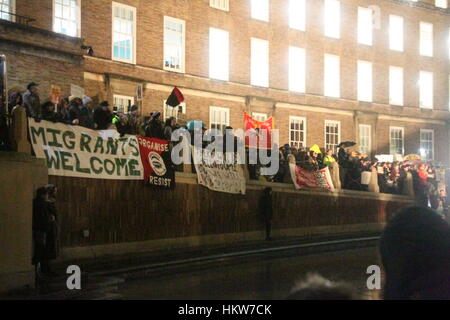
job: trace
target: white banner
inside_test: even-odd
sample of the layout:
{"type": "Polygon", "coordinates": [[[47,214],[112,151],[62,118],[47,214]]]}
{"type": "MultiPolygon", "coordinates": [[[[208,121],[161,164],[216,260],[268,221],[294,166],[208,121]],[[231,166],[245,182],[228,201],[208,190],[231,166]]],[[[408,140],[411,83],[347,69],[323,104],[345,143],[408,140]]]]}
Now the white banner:
{"type": "Polygon", "coordinates": [[[206,187],[211,190],[235,194],[245,194],[246,190],[246,182],[243,170],[241,166],[230,161],[231,164],[224,164],[222,153],[216,153],[213,155],[204,150],[197,148],[193,146],[192,148],[195,167],[198,178],[198,183],[206,187]]]}
{"type": "Polygon", "coordinates": [[[45,159],[50,175],[104,179],[127,180],[143,180],[143,168],[140,155],[138,142],[136,136],[128,136],[121,137],[116,130],[107,130],[97,131],[78,126],[73,126],[45,121],[36,122],[33,118],[29,118],[29,131],[30,137],[36,157],[45,159]]]}

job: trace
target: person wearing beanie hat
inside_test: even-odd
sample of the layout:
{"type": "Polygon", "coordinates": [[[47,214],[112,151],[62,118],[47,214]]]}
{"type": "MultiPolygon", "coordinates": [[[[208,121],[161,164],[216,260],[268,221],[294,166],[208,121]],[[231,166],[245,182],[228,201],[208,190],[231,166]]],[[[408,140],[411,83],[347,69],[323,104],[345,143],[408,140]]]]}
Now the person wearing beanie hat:
{"type": "Polygon", "coordinates": [[[139,115],[138,108],[135,104],[130,107],[130,111],[127,115],[127,125],[128,125],[127,129],[127,133],[129,134],[136,135],[140,133],[141,119],[139,115]]]}
{"type": "Polygon", "coordinates": [[[92,99],[90,97],[86,96],[85,95],[82,99],[83,106],[88,107],[89,107],[89,105],[92,101],[92,99]]]}
{"type": "Polygon", "coordinates": [[[145,133],[147,137],[151,138],[164,139],[164,133],[163,124],[159,118],[160,118],[161,113],[159,112],[154,112],[151,117],[151,121],[150,119],[149,124],[146,128],[145,133]]]}

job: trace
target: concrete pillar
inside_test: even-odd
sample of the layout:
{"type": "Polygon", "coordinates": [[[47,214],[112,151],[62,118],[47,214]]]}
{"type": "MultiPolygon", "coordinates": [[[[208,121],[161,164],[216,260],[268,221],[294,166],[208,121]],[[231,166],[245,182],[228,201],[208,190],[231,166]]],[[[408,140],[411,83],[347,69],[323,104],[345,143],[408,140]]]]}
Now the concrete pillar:
{"type": "Polygon", "coordinates": [[[25,108],[18,106],[13,109],[12,114],[13,119],[11,129],[11,137],[13,148],[15,151],[28,154],[31,154],[31,146],[28,140],[28,129],[27,118],[25,108]]]}
{"type": "Polygon", "coordinates": [[[374,167],[372,167],[371,176],[370,182],[368,186],[368,191],[371,192],[376,193],[380,193],[380,191],[378,183],[378,173],[376,168],[374,167]]]}
{"type": "Polygon", "coordinates": [[[337,162],[333,162],[329,168],[331,177],[335,190],[340,190],[342,189],[340,177],[340,172],[339,165],[337,162]]]}

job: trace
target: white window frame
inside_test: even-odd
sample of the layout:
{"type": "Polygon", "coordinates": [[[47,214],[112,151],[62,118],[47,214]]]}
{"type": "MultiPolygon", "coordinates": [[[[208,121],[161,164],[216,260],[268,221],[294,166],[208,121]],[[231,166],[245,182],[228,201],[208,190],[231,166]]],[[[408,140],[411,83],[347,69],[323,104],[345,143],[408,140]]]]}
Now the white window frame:
{"type": "Polygon", "coordinates": [[[180,73],[185,73],[185,68],[186,52],[185,47],[186,49],[186,25],[184,20],[183,20],[168,16],[164,16],[163,27],[163,69],[167,71],[170,71],[180,73]],[[182,48],[181,67],[180,69],[168,67],[165,66],[166,50],[165,37],[166,31],[165,24],[166,26],[166,21],[171,21],[182,25],[182,48]]]}
{"type": "Polygon", "coordinates": [[[419,152],[422,158],[422,160],[429,161],[433,161],[435,157],[435,131],[432,129],[420,129],[420,147],[419,152]],[[425,142],[430,142],[430,140],[422,140],[422,133],[431,133],[432,140],[431,141],[431,158],[423,158],[422,153],[422,143],[425,142]]]}
{"type": "Polygon", "coordinates": [[[389,104],[392,105],[403,106],[404,104],[404,69],[401,67],[394,66],[390,66],[389,69],[389,104]],[[401,71],[401,99],[396,101],[395,96],[396,89],[395,85],[398,83],[398,79],[394,79],[393,77],[393,73],[397,71],[401,71]]]}
{"type": "Polygon", "coordinates": [[[392,134],[393,130],[397,130],[401,131],[402,140],[401,138],[402,144],[402,150],[401,154],[404,155],[405,151],[405,142],[404,127],[389,126],[389,143],[390,151],[389,151],[391,155],[395,155],[398,153],[393,153],[392,134]]]}
{"type": "Polygon", "coordinates": [[[426,57],[433,57],[434,53],[434,27],[432,23],[431,23],[420,21],[420,31],[419,29],[420,37],[420,55],[426,57]],[[424,28],[426,28],[427,27],[431,27],[431,35],[428,35],[432,38],[430,39],[426,39],[425,36],[424,28]]]}
{"type": "Polygon", "coordinates": [[[268,114],[264,113],[254,112],[252,112],[252,118],[257,121],[263,122],[267,120],[268,118],[268,114]]]}
{"type": "Polygon", "coordinates": [[[372,140],[371,131],[372,126],[371,125],[363,124],[359,124],[359,140],[360,152],[361,152],[367,155],[370,155],[372,151],[372,140]],[[367,137],[368,146],[363,146],[361,137],[362,138],[363,137],[362,133],[368,133],[368,134],[364,136],[367,137]],[[367,132],[362,132],[365,130],[367,130],[367,132]]]}
{"type": "Polygon", "coordinates": [[[373,66],[371,62],[367,61],[358,60],[357,63],[357,92],[358,100],[361,101],[368,102],[372,102],[373,98],[373,66]],[[366,79],[363,77],[362,70],[362,69],[366,67],[369,67],[370,73],[370,79],[366,79]],[[370,85],[370,87],[366,92],[365,87],[370,85]],[[367,94],[367,96],[363,95],[363,93],[367,94]]]}
{"type": "Polygon", "coordinates": [[[448,0],[435,0],[435,6],[439,8],[446,9],[448,8],[448,0]]]}
{"type": "Polygon", "coordinates": [[[372,46],[373,44],[373,26],[372,15],[372,11],[370,8],[358,7],[357,21],[357,39],[359,44],[367,45],[368,46],[372,46]],[[363,20],[362,19],[362,13],[367,11],[370,13],[370,33],[366,34],[365,35],[365,31],[369,31],[364,29],[365,25],[363,22],[368,23],[363,20]]]}
{"type": "Polygon", "coordinates": [[[332,149],[335,153],[337,150],[337,146],[341,141],[341,121],[333,120],[325,120],[324,131],[324,142],[325,150],[332,149]],[[338,131],[337,141],[335,144],[327,143],[327,127],[332,125],[333,126],[337,125],[338,131]]]}
{"type": "MultiPolygon", "coordinates": [[[[8,6],[10,9],[9,13],[15,14],[16,12],[16,0],[9,0],[9,4],[8,6]]],[[[14,15],[9,15],[9,19],[2,19],[8,21],[15,22],[15,20],[16,20],[14,15]]],[[[1,11],[1,6],[0,9],[1,11]]],[[[1,13],[0,15],[1,17],[1,13]]]]}
{"type": "MultiPolygon", "coordinates": [[[[225,127],[230,125],[230,109],[225,107],[210,106],[209,115],[209,128],[212,129],[214,129],[212,127],[213,123],[225,127]],[[216,111],[219,112],[224,112],[226,116],[226,120],[222,122],[222,121],[219,122],[213,121],[213,116],[216,111]]],[[[224,130],[220,130],[221,132],[224,130]]]]}
{"type": "Polygon", "coordinates": [[[251,18],[257,20],[267,22],[269,22],[270,18],[270,0],[249,0],[252,2],[250,3],[251,9],[251,18]],[[257,12],[255,8],[255,7],[259,2],[259,4],[263,3],[263,1],[265,6],[267,3],[267,11],[263,13],[261,12],[257,12]],[[261,13],[261,15],[258,15],[258,13],[261,13]]]}
{"type": "Polygon", "coordinates": [[[292,29],[301,31],[305,31],[306,29],[306,1],[308,0],[289,0],[289,27],[292,29]]]}
{"type": "Polygon", "coordinates": [[[341,78],[340,61],[340,57],[336,55],[329,54],[325,54],[324,57],[324,96],[335,98],[340,98],[341,90],[341,78]],[[334,60],[338,62],[337,70],[338,70],[337,78],[337,83],[334,81],[335,75],[331,73],[330,72],[327,67],[327,61],[330,62],[334,60]],[[336,89],[335,93],[332,89],[336,89]],[[333,87],[333,86],[337,86],[338,87],[333,87]]]}
{"type": "Polygon", "coordinates": [[[323,15],[324,35],[327,37],[338,39],[341,37],[341,0],[324,0],[324,10],[323,15]],[[335,24],[331,24],[331,21],[335,22],[335,24]],[[338,10],[338,12],[335,11],[338,10]]]}
{"type": "Polygon", "coordinates": [[[270,41],[252,37],[251,40],[251,85],[255,86],[268,88],[270,79],[270,46],[269,42],[270,41]],[[259,61],[255,61],[256,53],[254,50],[254,42],[264,43],[267,47],[267,53],[266,51],[267,56],[265,57],[267,60],[267,65],[264,66],[259,63],[259,61]],[[264,78],[260,77],[259,70],[263,70],[264,74],[264,78]]]}
{"type": "Polygon", "coordinates": [[[170,116],[168,113],[168,108],[177,109],[179,110],[181,107],[182,111],[181,114],[186,114],[186,103],[184,102],[182,102],[179,106],[175,107],[169,106],[166,104],[167,100],[164,100],[163,103],[163,118],[165,122],[169,117],[175,117],[177,120],[178,122],[178,117],[179,113],[177,110],[176,115],[171,114],[170,116]]]}
{"type": "Polygon", "coordinates": [[[300,47],[290,46],[289,49],[289,64],[288,68],[289,76],[289,90],[294,92],[305,93],[306,89],[306,54],[305,49],[300,47]],[[299,68],[295,68],[298,62],[300,64],[299,68]]]}
{"type": "Polygon", "coordinates": [[[293,116],[289,116],[289,144],[290,146],[294,146],[297,148],[301,147],[306,147],[307,145],[307,121],[306,117],[293,116]],[[303,122],[303,141],[299,140],[295,141],[291,139],[291,135],[292,131],[300,132],[299,133],[299,137],[302,130],[292,130],[291,126],[294,121],[298,121],[303,122]]]}
{"type": "MultiPolygon", "coordinates": [[[[130,108],[135,102],[135,97],[131,96],[122,95],[118,94],[113,94],[113,110],[116,107],[115,102],[116,99],[119,99],[130,100],[130,108]]],[[[125,109],[124,107],[124,114],[126,114],[128,113],[128,109],[125,109]]]]}
{"type": "Polygon", "coordinates": [[[404,51],[404,18],[400,16],[396,15],[389,15],[389,46],[390,50],[402,52],[404,51]],[[402,25],[401,26],[400,30],[395,30],[394,27],[397,26],[395,22],[399,22],[398,26],[402,25]],[[395,37],[397,34],[400,35],[400,40],[395,37]]]}
{"type": "MultiPolygon", "coordinates": [[[[83,0],[76,0],[77,2],[76,18],[77,30],[77,34],[74,36],[77,37],[81,37],[81,1],[83,0]]],[[[69,36],[71,36],[64,33],[61,33],[55,30],[56,16],[55,17],[56,12],[55,7],[56,9],[56,0],[52,0],[52,30],[55,32],[69,36]]]]}
{"type": "Polygon", "coordinates": [[[434,103],[434,74],[433,72],[425,71],[420,71],[419,76],[419,102],[420,108],[429,109],[433,109],[434,103]],[[431,75],[431,104],[429,105],[423,104],[423,95],[426,94],[424,91],[426,88],[424,88],[423,79],[422,77],[426,75],[431,75]]]}
{"type": "Polygon", "coordinates": [[[112,60],[131,64],[136,64],[136,55],[137,39],[136,35],[137,31],[137,11],[136,7],[131,6],[116,2],[112,1],[112,22],[111,26],[112,30],[111,45],[111,54],[112,60]],[[120,7],[125,8],[132,11],[133,13],[133,41],[132,60],[125,59],[121,58],[114,57],[114,9],[115,7],[120,7]]]}
{"type": "Polygon", "coordinates": [[[213,79],[225,81],[229,81],[229,63],[230,59],[229,32],[225,30],[210,27],[209,30],[209,78],[213,79]],[[214,51],[216,50],[216,46],[213,46],[211,40],[213,32],[217,32],[222,34],[226,34],[226,48],[224,56],[220,56],[218,61],[214,61],[213,56],[214,51]],[[226,70],[224,74],[221,74],[221,71],[218,69],[216,69],[218,65],[226,66],[226,70]]]}
{"type": "Polygon", "coordinates": [[[229,11],[229,0],[210,0],[210,7],[224,11],[229,11]]]}

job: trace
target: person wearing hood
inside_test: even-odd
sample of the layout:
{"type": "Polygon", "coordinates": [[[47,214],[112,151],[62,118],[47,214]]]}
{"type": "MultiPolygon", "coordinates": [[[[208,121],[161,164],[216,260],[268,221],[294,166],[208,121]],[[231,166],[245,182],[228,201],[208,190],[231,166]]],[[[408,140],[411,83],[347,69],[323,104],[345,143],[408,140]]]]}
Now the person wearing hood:
{"type": "Polygon", "coordinates": [[[147,137],[151,138],[164,139],[164,131],[162,123],[160,119],[161,113],[159,112],[154,112],[152,115],[148,125],[146,128],[145,132],[147,137]]]}
{"type": "Polygon", "coordinates": [[[112,113],[109,108],[109,104],[108,101],[104,101],[100,103],[100,104],[95,110],[93,115],[93,119],[97,127],[95,128],[98,130],[107,130],[111,124],[112,119],[113,117],[112,113]]]}
{"type": "Polygon", "coordinates": [[[39,94],[38,93],[38,84],[34,82],[32,82],[28,84],[27,89],[23,96],[23,106],[25,107],[26,111],[28,117],[32,117],[39,121],[42,117],[42,113],[39,94]]]}
{"type": "Polygon", "coordinates": [[[419,206],[412,206],[401,210],[394,215],[383,232],[380,241],[380,252],[385,274],[384,300],[450,300],[450,225],[431,209],[419,206]]]}

